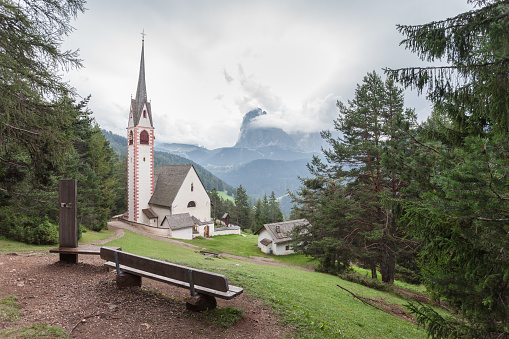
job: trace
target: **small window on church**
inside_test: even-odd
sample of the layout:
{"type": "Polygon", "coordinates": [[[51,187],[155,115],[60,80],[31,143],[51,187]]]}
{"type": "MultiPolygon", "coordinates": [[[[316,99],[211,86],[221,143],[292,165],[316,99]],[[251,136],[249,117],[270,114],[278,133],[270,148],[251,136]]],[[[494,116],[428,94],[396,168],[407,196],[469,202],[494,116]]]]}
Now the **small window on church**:
{"type": "Polygon", "coordinates": [[[132,145],[133,143],[133,131],[130,131],[129,136],[129,144],[132,145]]]}
{"type": "Polygon", "coordinates": [[[147,131],[145,130],[141,132],[140,137],[140,143],[143,144],[149,144],[149,135],[147,131]]]}
{"type": "Polygon", "coordinates": [[[196,207],[196,203],[193,201],[191,201],[189,202],[187,207],[196,207]]]}
{"type": "Polygon", "coordinates": [[[146,118],[147,116],[147,115],[146,112],[147,114],[146,110],[143,110],[143,117],[146,118]]]}
{"type": "Polygon", "coordinates": [[[191,191],[195,190],[194,189],[193,183],[191,183],[191,191]]]}

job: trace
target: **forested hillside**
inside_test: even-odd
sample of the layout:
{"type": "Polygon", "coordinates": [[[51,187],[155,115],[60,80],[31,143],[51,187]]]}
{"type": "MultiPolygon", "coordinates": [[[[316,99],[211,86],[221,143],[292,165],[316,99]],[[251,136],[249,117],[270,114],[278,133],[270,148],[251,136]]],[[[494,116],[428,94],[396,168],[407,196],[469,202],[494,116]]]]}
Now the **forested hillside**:
{"type": "Polygon", "coordinates": [[[62,178],[78,179],[78,222],[81,228],[86,227],[97,230],[104,228],[111,215],[125,211],[125,167],[118,159],[92,118],[87,106],[89,99],[80,100],[74,89],[59,76],[61,68],[78,68],[82,65],[77,52],[60,50],[63,36],[73,31],[69,21],[84,10],[84,1],[79,0],[70,2],[50,1],[39,2],[36,7],[31,4],[1,3],[2,18],[0,22],[0,49],[2,53],[0,67],[0,234],[18,240],[36,244],[55,243],[58,239],[58,180],[62,178]]]}
{"type": "MultiPolygon", "coordinates": [[[[200,165],[190,160],[167,152],[155,151],[154,154],[154,167],[157,168],[158,166],[167,165],[192,164],[195,168],[207,191],[210,191],[214,188],[219,191],[227,191],[229,195],[235,195],[235,188],[234,188],[205,169],[200,165]]],[[[120,156],[125,157],[127,154],[127,138],[116,135],[109,131],[102,130],[102,132],[109,141],[111,146],[120,156]]]]}

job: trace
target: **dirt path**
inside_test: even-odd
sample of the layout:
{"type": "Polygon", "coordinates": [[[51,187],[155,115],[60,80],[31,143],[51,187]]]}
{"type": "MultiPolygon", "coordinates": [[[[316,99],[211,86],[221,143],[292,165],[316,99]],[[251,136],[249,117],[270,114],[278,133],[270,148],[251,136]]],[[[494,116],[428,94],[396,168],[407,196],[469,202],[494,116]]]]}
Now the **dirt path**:
{"type": "MultiPolygon", "coordinates": [[[[181,246],[190,248],[196,250],[205,250],[205,248],[190,244],[170,238],[156,235],[147,232],[120,221],[113,221],[108,223],[108,228],[112,229],[116,231],[116,235],[112,237],[91,243],[93,245],[101,245],[118,238],[123,237],[125,229],[141,235],[167,242],[169,242],[181,246]]],[[[244,257],[225,253],[221,253],[221,256],[232,258],[245,261],[263,265],[288,267],[308,271],[313,271],[313,269],[296,266],[286,265],[271,258],[257,257],[244,257]]]]}
{"type": "Polygon", "coordinates": [[[203,314],[186,311],[184,300],[190,293],[186,290],[148,279],[144,279],[142,289],[137,288],[118,290],[114,284],[115,272],[108,272],[99,256],[79,255],[79,264],[72,265],[60,263],[58,255],[46,253],[33,253],[31,254],[0,254],[0,300],[9,295],[17,295],[20,308],[20,317],[14,322],[0,318],[0,331],[7,328],[29,326],[39,324],[48,324],[62,327],[73,338],[272,338],[291,337],[290,328],[282,323],[276,315],[260,301],[243,294],[229,301],[218,299],[218,308],[231,307],[242,309],[244,314],[241,320],[231,327],[227,329],[203,319],[203,314]]]}

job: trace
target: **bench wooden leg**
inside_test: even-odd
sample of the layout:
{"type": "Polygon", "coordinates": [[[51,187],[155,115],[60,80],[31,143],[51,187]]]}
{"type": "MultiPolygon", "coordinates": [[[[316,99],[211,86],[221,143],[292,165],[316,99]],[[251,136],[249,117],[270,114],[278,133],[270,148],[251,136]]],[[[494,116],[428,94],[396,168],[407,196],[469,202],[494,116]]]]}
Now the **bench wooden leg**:
{"type": "Polygon", "coordinates": [[[141,276],[131,274],[127,273],[119,273],[121,274],[117,274],[116,279],[117,288],[122,289],[122,288],[133,287],[141,287],[141,276]]]}
{"type": "Polygon", "coordinates": [[[77,254],[73,254],[61,253],[59,254],[60,262],[75,264],[78,262],[78,256],[77,254]]]}
{"type": "Polygon", "coordinates": [[[217,302],[214,296],[207,295],[203,294],[196,294],[198,295],[188,297],[186,304],[186,308],[191,311],[198,312],[203,311],[208,309],[209,310],[215,309],[217,306],[217,302]]]}

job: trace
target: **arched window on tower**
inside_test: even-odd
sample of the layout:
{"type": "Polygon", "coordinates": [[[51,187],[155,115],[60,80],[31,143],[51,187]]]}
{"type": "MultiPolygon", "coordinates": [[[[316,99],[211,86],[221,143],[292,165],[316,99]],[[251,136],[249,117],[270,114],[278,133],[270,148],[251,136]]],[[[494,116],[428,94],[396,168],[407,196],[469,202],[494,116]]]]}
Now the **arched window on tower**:
{"type": "Polygon", "coordinates": [[[145,130],[143,130],[140,135],[140,143],[143,144],[149,144],[149,135],[147,131],[145,130]]]}
{"type": "Polygon", "coordinates": [[[147,111],[145,110],[143,110],[143,118],[146,118],[147,116],[147,111]]]}
{"type": "Polygon", "coordinates": [[[130,131],[129,136],[129,145],[132,145],[133,143],[133,131],[130,131]]]}
{"type": "Polygon", "coordinates": [[[191,193],[194,189],[194,186],[192,182],[191,185],[191,193]]]}
{"type": "Polygon", "coordinates": [[[195,201],[190,201],[187,206],[188,207],[196,207],[196,205],[195,201]]]}

